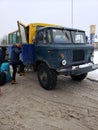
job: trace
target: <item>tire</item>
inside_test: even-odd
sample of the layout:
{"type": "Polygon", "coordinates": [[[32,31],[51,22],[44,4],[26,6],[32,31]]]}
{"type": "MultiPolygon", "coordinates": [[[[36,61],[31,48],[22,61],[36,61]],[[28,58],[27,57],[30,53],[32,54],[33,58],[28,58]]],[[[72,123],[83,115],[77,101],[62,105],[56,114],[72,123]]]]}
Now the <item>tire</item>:
{"type": "Polygon", "coordinates": [[[83,73],[85,74],[75,75],[71,75],[71,78],[76,81],[81,81],[85,79],[87,75],[87,73],[83,73]]]}
{"type": "Polygon", "coordinates": [[[56,71],[54,71],[50,69],[49,68],[46,64],[42,63],[38,66],[37,76],[38,74],[38,79],[40,84],[44,89],[49,90],[53,89],[56,85],[57,81],[57,76],[55,72],[56,71]]]}
{"type": "Polygon", "coordinates": [[[0,87],[6,83],[6,73],[4,72],[0,72],[0,87]]]}

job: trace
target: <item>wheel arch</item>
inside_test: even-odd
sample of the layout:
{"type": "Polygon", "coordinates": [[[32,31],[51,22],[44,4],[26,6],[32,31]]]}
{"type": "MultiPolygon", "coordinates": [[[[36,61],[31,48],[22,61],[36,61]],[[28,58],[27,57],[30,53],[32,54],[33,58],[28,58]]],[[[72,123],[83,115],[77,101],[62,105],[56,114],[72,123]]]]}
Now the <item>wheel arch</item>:
{"type": "Polygon", "coordinates": [[[39,65],[43,63],[44,64],[45,64],[50,68],[51,68],[48,63],[47,61],[43,60],[37,60],[35,64],[36,68],[37,71],[39,65]]]}

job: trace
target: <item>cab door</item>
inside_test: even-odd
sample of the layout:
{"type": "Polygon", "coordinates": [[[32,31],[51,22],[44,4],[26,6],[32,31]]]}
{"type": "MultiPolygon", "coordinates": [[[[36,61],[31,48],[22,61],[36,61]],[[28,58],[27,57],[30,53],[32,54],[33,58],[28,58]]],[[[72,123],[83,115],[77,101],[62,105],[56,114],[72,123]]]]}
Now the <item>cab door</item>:
{"type": "Polygon", "coordinates": [[[24,25],[18,21],[17,22],[19,31],[21,39],[21,43],[27,43],[26,28],[25,25],[24,25]]]}

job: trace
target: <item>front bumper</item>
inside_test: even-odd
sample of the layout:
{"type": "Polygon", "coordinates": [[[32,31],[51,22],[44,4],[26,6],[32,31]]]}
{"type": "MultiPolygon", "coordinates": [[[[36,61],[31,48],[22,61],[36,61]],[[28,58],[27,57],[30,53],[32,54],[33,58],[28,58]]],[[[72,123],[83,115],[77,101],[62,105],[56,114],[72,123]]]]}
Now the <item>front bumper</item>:
{"type": "Polygon", "coordinates": [[[67,75],[78,75],[90,72],[91,71],[98,69],[98,64],[88,63],[89,64],[85,64],[77,66],[73,66],[70,68],[62,69],[56,71],[60,74],[67,75]]]}

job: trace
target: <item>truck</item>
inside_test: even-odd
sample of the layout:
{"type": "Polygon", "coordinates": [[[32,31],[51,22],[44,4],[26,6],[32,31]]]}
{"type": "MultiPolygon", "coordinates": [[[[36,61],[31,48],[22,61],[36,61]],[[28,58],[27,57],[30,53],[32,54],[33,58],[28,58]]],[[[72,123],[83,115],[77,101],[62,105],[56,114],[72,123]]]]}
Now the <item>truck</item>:
{"type": "Polygon", "coordinates": [[[58,75],[70,76],[73,80],[77,81],[81,81],[85,79],[88,73],[89,72],[98,69],[98,64],[94,64],[94,46],[90,44],[87,44],[85,31],[83,30],[71,28],[67,28],[59,25],[40,23],[32,23],[26,26],[21,23],[18,20],[18,30],[8,34],[9,44],[12,45],[15,43],[18,44],[18,43],[22,43],[22,53],[21,57],[24,64],[27,65],[29,64],[33,66],[35,72],[37,70],[37,74],[38,80],[41,86],[42,87],[47,90],[52,90],[50,89],[56,88],[55,87],[57,83],[57,79],[58,75]]]}

